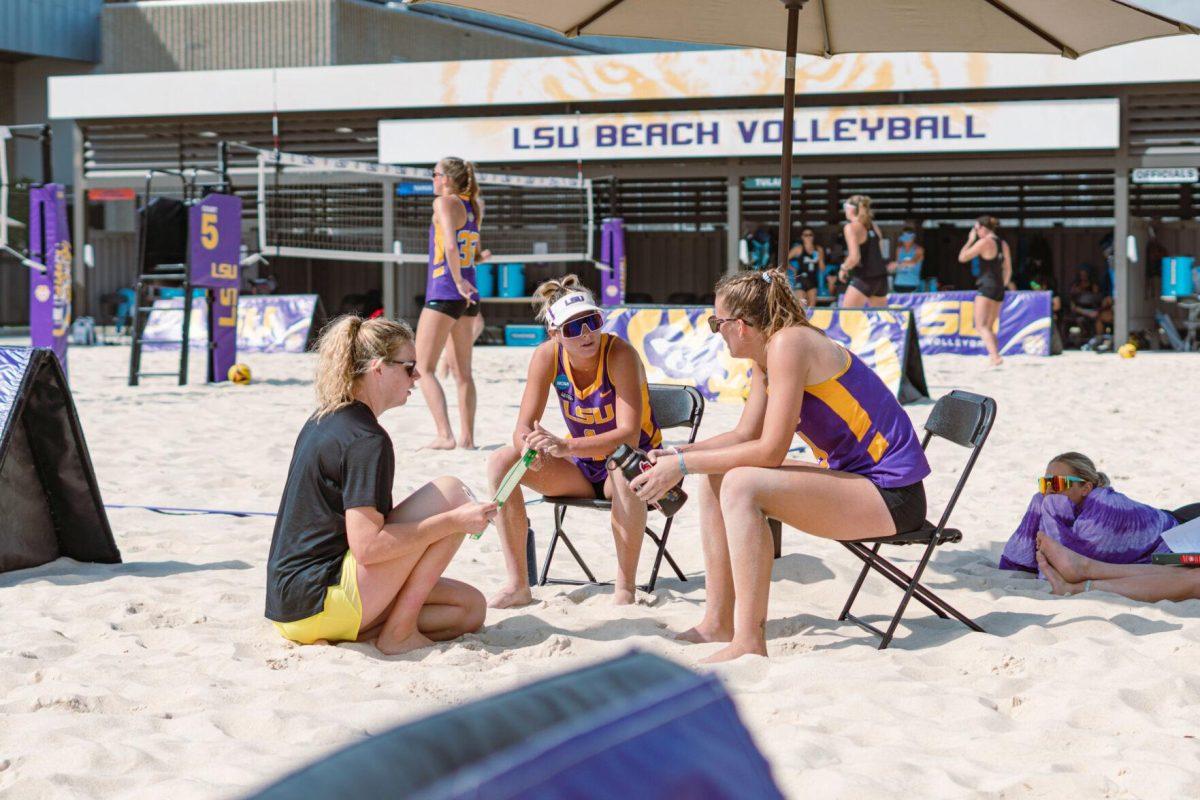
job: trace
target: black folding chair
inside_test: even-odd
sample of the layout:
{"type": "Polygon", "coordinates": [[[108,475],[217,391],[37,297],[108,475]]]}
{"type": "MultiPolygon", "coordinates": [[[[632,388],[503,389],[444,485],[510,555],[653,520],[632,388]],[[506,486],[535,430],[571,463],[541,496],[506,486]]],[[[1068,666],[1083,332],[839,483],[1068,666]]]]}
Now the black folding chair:
{"type": "Polygon", "coordinates": [[[996,414],[996,404],[993,399],[964,391],[954,390],[937,401],[926,423],[922,446],[926,450],[932,437],[937,436],[971,450],[963,471],[937,525],[926,521],[920,529],[891,536],[841,542],[865,564],[838,619],[851,621],[881,638],[879,649],[885,649],[891,641],[910,599],[915,598],[940,618],[952,616],[974,631],[983,632],[981,627],[952,607],[919,581],[936,547],[944,544],[961,542],[961,530],[945,527],[992,427],[996,414]],[[905,592],[888,628],[884,631],[850,613],[851,608],[870,570],[876,571],[905,592]],[[916,569],[910,576],[878,553],[883,544],[894,545],[925,545],[925,551],[916,569]]]}
{"type": "MultiPolygon", "coordinates": [[[[611,583],[598,581],[564,531],[562,525],[567,509],[572,507],[611,511],[611,501],[588,498],[562,497],[544,497],[545,501],[554,504],[555,529],[539,577],[538,585],[555,584],[581,585],[611,583]],[[587,580],[550,578],[548,572],[560,538],[586,575],[587,580]]],[[[704,410],[704,398],[695,387],[665,384],[649,384],[650,405],[659,428],[663,430],[686,426],[690,428],[687,443],[692,443],[696,438],[704,410]]],[[[649,582],[639,587],[651,593],[655,586],[662,561],[665,559],[680,580],[688,580],[666,548],[674,517],[667,517],[660,535],[647,526],[645,533],[657,547],[649,582]]]]}

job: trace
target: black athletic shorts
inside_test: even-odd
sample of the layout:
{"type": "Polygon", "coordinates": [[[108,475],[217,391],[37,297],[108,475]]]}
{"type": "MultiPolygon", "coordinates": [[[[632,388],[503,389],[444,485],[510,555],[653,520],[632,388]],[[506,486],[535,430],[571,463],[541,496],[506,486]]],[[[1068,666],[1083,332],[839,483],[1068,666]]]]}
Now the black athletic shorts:
{"type": "Polygon", "coordinates": [[[868,297],[885,297],[888,293],[887,277],[883,276],[875,278],[866,278],[855,276],[852,274],[850,285],[868,297]]]}
{"type": "Polygon", "coordinates": [[[596,500],[606,500],[605,492],[604,489],[606,481],[588,481],[591,485],[596,500]]]}
{"type": "Polygon", "coordinates": [[[477,302],[470,304],[464,299],[458,300],[431,300],[426,302],[425,307],[432,310],[445,314],[457,320],[461,317],[474,317],[479,315],[481,305],[477,302]]]}
{"type": "Polygon", "coordinates": [[[816,275],[811,273],[797,273],[795,277],[794,289],[800,291],[809,291],[816,290],[818,287],[816,275]]]}
{"type": "Polygon", "coordinates": [[[980,295],[990,300],[997,302],[1003,302],[1005,291],[1004,286],[995,280],[980,279],[977,283],[977,290],[980,295]]]}
{"type": "Polygon", "coordinates": [[[922,481],[903,487],[889,488],[877,487],[896,526],[897,533],[906,533],[918,530],[924,525],[927,511],[926,496],[922,481]]]}

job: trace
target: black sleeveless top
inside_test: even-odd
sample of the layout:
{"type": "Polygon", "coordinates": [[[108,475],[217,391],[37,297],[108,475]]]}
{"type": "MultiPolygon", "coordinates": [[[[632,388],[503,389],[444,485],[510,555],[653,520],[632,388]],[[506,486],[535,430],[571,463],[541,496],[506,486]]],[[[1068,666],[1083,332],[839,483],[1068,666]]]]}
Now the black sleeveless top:
{"type": "Polygon", "coordinates": [[[868,235],[866,240],[860,247],[862,255],[861,264],[861,278],[868,280],[887,276],[887,265],[880,248],[880,240],[876,233],[873,224],[867,231],[868,235]]]}
{"type": "Polygon", "coordinates": [[[997,286],[1003,286],[1003,270],[1004,258],[1003,243],[997,235],[989,237],[995,240],[997,249],[996,256],[990,259],[979,255],[979,264],[980,268],[977,281],[977,285],[982,288],[986,285],[997,286]]]}

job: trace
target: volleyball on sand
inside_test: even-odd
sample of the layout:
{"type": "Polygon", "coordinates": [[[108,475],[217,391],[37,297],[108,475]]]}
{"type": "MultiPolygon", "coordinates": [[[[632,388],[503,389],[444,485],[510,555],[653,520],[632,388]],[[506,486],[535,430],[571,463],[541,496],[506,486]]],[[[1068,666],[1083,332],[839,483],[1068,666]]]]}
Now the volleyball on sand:
{"type": "Polygon", "coordinates": [[[1137,348],[1132,342],[1127,342],[1119,347],[1118,350],[1119,355],[1123,358],[1128,359],[1134,358],[1137,352],[1137,348]]]}
{"type": "Polygon", "coordinates": [[[243,363],[236,363],[228,369],[227,376],[232,383],[242,385],[248,385],[251,381],[251,372],[249,367],[243,363]]]}

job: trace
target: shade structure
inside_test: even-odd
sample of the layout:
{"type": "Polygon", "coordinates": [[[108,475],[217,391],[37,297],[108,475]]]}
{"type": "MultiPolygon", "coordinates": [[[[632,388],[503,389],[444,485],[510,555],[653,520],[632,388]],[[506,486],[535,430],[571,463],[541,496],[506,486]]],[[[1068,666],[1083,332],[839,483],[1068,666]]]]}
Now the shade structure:
{"type": "MultiPolygon", "coordinates": [[[[780,210],[779,259],[786,260],[790,222],[795,59],[797,53],[828,57],[844,53],[897,52],[964,52],[1045,54],[1073,58],[1104,48],[1157,37],[1200,32],[1196,28],[1145,9],[1127,0],[434,0],[440,4],[466,8],[535,24],[569,37],[593,35],[656,39],[786,51],[780,210]]],[[[414,5],[431,0],[404,0],[414,5]]]]}

